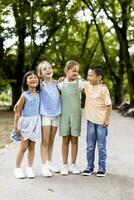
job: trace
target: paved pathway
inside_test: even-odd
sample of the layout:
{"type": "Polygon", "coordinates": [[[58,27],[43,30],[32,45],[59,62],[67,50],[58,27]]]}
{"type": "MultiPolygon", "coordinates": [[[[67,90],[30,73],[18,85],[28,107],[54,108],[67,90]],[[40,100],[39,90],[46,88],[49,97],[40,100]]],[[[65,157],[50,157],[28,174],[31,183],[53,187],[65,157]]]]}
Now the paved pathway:
{"type": "MultiPolygon", "coordinates": [[[[134,118],[127,118],[123,117],[117,112],[113,111],[111,119],[111,124],[109,128],[108,143],[108,159],[107,176],[103,178],[98,178],[95,173],[89,177],[84,177],[81,175],[75,175],[61,176],[60,174],[56,174],[51,178],[46,178],[41,176],[40,169],[40,163],[39,144],[37,144],[36,151],[36,155],[34,167],[37,175],[36,179],[27,179],[19,180],[14,177],[12,173],[14,166],[18,145],[12,143],[5,149],[0,152],[0,200],[133,200],[134,198],[134,118]]],[[[85,150],[86,146],[85,139],[85,124],[83,122],[82,135],[79,141],[79,146],[78,163],[79,167],[83,170],[86,165],[86,155],[85,150]]],[[[61,140],[57,135],[55,144],[54,149],[54,153],[53,158],[60,167],[61,164],[61,153],[60,149],[61,145],[61,140]]],[[[25,170],[26,162],[26,156],[23,163],[23,167],[25,170]]],[[[97,172],[97,163],[95,169],[97,172]]]]}

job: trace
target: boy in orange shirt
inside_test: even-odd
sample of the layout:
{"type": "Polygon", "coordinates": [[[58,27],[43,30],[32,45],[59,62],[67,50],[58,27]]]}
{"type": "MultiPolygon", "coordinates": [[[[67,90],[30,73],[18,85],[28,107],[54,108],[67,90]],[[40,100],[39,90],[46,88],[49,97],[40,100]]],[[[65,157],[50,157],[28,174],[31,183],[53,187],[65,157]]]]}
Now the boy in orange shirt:
{"type": "Polygon", "coordinates": [[[96,143],[98,143],[98,147],[99,159],[98,163],[99,167],[97,174],[97,176],[101,177],[106,175],[106,156],[107,158],[106,150],[106,146],[107,128],[109,124],[109,119],[111,112],[112,107],[111,104],[111,99],[109,93],[109,91],[106,86],[102,84],[102,82],[104,75],[102,69],[97,67],[97,68],[90,69],[88,73],[88,80],[85,85],[86,102],[85,103],[85,115],[87,122],[87,139],[86,137],[87,145],[87,168],[81,173],[84,175],[88,176],[92,174],[94,170],[94,165],[95,153],[96,143]]]}

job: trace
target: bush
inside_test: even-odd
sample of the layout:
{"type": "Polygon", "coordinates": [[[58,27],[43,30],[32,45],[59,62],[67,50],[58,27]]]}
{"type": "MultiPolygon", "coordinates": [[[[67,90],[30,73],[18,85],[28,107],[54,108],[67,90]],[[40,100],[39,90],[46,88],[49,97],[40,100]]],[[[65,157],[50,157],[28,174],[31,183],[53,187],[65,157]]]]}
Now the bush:
{"type": "Polygon", "coordinates": [[[11,95],[9,90],[7,91],[2,91],[0,95],[0,106],[10,106],[12,101],[11,95]]]}

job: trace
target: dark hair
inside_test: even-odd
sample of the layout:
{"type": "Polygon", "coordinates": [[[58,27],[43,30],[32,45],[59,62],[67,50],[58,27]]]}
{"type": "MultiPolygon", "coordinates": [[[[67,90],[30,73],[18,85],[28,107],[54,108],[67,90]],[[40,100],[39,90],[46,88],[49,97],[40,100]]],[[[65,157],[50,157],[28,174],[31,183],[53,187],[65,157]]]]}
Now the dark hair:
{"type": "Polygon", "coordinates": [[[102,77],[101,80],[105,79],[104,78],[104,72],[102,68],[103,67],[97,66],[90,69],[93,70],[97,76],[101,76],[102,77]]]}
{"type": "Polygon", "coordinates": [[[27,91],[28,90],[27,79],[29,76],[33,74],[37,76],[39,82],[36,88],[36,91],[39,91],[40,89],[40,81],[38,75],[33,71],[30,71],[26,72],[23,78],[22,83],[22,87],[24,91],[27,91]]]}
{"type": "Polygon", "coordinates": [[[70,60],[66,62],[64,70],[65,74],[66,74],[67,71],[71,69],[75,66],[79,66],[80,68],[80,64],[77,62],[73,60],[70,60]]]}

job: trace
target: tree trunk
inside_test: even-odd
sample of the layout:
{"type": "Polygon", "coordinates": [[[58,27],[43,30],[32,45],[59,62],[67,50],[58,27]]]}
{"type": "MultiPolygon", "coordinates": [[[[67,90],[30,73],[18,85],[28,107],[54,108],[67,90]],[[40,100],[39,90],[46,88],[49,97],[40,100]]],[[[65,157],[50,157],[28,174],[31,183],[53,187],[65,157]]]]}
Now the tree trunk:
{"type": "Polygon", "coordinates": [[[4,38],[0,37],[0,65],[3,60],[4,56],[4,54],[3,41],[3,39],[4,38]]]}
{"type": "Polygon", "coordinates": [[[23,2],[20,2],[19,6],[17,8],[17,5],[15,1],[12,5],[13,9],[13,11],[16,23],[16,27],[18,38],[18,49],[17,60],[15,70],[15,76],[16,82],[11,84],[12,88],[12,93],[13,91],[12,98],[12,104],[14,105],[18,100],[20,96],[21,92],[21,88],[23,75],[24,71],[25,55],[25,47],[24,42],[26,35],[26,23],[25,19],[23,15],[24,15],[23,10],[23,2]]]}
{"type": "Polygon", "coordinates": [[[18,100],[21,94],[21,87],[16,83],[18,82],[13,82],[11,83],[12,97],[12,109],[18,100]]]}
{"type": "Polygon", "coordinates": [[[24,50],[24,38],[21,34],[19,37],[18,52],[17,61],[15,74],[16,82],[11,84],[12,88],[12,103],[14,106],[14,102],[15,104],[18,100],[20,96],[21,92],[22,81],[23,77],[24,61],[25,60],[24,55],[25,57],[24,50]]]}

